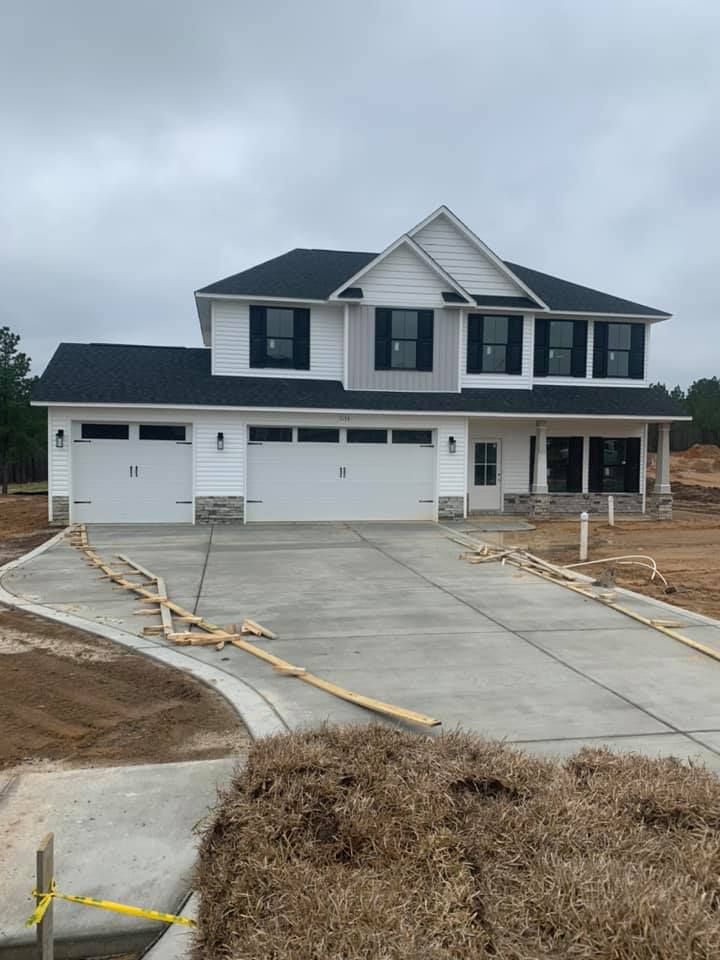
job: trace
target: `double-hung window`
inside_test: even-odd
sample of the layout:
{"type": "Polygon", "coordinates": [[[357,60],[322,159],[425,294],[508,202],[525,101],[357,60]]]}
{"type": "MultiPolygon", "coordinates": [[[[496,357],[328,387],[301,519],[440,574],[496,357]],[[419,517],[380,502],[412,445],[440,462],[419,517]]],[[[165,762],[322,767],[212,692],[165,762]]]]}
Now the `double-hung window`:
{"type": "Polygon", "coordinates": [[[640,453],[641,445],[640,438],[611,438],[591,437],[589,456],[589,488],[591,492],[611,493],[624,492],[638,493],[640,484],[640,453]]]}
{"type": "Polygon", "coordinates": [[[250,367],[310,369],[310,310],[305,308],[294,308],[262,306],[251,305],[250,310],[250,367]]]}
{"type": "Polygon", "coordinates": [[[535,317],[534,376],[585,377],[587,362],[587,322],[583,320],[557,320],[544,317],[535,317]]]}
{"type": "Polygon", "coordinates": [[[433,371],[433,310],[420,310],[377,308],[375,312],[375,370],[404,370],[433,371]]]}
{"type": "Polygon", "coordinates": [[[621,323],[596,321],[594,325],[593,370],[593,378],[621,378],[640,379],[644,378],[645,358],[645,323],[621,323]]]}
{"type": "Polygon", "coordinates": [[[521,374],[522,366],[523,316],[509,316],[470,314],[468,318],[467,345],[467,373],[521,374]]]}

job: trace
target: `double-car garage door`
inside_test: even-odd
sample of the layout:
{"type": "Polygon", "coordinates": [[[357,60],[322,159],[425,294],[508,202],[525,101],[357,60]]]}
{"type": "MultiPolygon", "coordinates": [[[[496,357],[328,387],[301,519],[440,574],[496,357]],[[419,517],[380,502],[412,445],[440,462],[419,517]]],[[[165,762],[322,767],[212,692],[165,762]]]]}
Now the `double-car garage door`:
{"type": "Polygon", "coordinates": [[[270,427],[250,426],[248,432],[246,513],[248,521],[333,520],[432,520],[434,516],[435,454],[432,430],[425,430],[274,426],[270,427]]]}
{"type": "MultiPolygon", "coordinates": [[[[249,426],[247,444],[246,521],[429,520],[434,519],[436,462],[433,430],[297,426],[249,426]]],[[[192,429],[190,425],[116,422],[74,423],[72,438],[72,517],[75,522],[119,523],[193,522],[193,480],[192,429]]],[[[211,455],[222,458],[225,452],[218,450],[211,455]]]]}

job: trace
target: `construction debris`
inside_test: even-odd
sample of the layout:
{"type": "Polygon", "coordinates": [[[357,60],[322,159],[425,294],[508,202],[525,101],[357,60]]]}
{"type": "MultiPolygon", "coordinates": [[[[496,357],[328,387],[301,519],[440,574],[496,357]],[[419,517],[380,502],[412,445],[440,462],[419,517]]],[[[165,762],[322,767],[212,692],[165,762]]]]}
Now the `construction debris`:
{"type": "Polygon", "coordinates": [[[103,575],[117,587],[131,591],[139,597],[142,604],[152,605],[155,609],[144,609],[133,612],[139,614],[160,614],[162,625],[153,625],[143,628],[143,635],[164,635],[167,640],[178,645],[197,646],[213,646],[219,651],[228,643],[270,664],[275,671],[285,676],[298,679],[339,698],[384,715],[413,724],[424,726],[438,726],[442,722],[422,713],[393,705],[346,689],[309,672],[303,667],[292,664],[247,641],[244,637],[249,634],[273,640],[278,638],[272,630],[249,618],[243,619],[239,634],[234,625],[228,630],[213,623],[173,602],[168,596],[164,580],[125,555],[117,555],[116,559],[135,573],[144,576],[146,583],[140,584],[129,580],[127,571],[121,572],[108,565],[89,545],[85,524],[70,529],[68,541],[82,552],[88,563],[102,571],[103,575]],[[179,622],[190,626],[187,631],[176,631],[173,624],[173,615],[179,622]]]}

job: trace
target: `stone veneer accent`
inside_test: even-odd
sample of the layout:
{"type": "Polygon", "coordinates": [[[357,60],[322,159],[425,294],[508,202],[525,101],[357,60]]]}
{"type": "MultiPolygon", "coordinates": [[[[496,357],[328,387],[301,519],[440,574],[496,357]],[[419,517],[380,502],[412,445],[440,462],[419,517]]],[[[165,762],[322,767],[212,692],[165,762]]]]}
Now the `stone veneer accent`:
{"type": "Polygon", "coordinates": [[[672,512],[673,498],[672,494],[658,494],[652,493],[647,495],[647,507],[648,513],[655,513],[657,520],[672,520],[672,512]]]}
{"type": "MultiPolygon", "coordinates": [[[[520,514],[537,519],[564,514],[576,515],[584,511],[593,514],[607,514],[607,494],[591,493],[552,493],[548,494],[505,494],[504,499],[504,512],[510,514],[520,514]]],[[[641,513],[643,499],[641,493],[613,493],[615,513],[641,513]]],[[[648,513],[650,510],[650,497],[648,497],[648,513]]]]}
{"type": "Polygon", "coordinates": [[[195,498],[195,523],[221,523],[225,524],[242,523],[244,518],[244,496],[203,496],[195,498]]]}
{"type": "Polygon", "coordinates": [[[52,511],[53,519],[50,524],[53,526],[65,526],[69,524],[69,497],[65,496],[52,496],[52,511]]]}
{"type": "Polygon", "coordinates": [[[438,520],[460,520],[464,519],[465,512],[464,507],[464,500],[463,496],[440,496],[438,499],[438,520]]]}

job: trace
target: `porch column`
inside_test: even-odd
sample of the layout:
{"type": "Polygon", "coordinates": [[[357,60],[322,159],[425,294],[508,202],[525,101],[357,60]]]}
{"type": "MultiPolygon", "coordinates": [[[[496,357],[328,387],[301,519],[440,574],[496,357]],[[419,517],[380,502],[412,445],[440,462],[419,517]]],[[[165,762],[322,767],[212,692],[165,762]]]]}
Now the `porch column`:
{"type": "Polygon", "coordinates": [[[671,494],[670,475],[670,423],[661,423],[658,427],[658,443],[657,452],[656,475],[654,490],[656,494],[671,494]]]}
{"type": "Polygon", "coordinates": [[[535,461],[533,471],[533,475],[532,494],[548,494],[547,471],[547,422],[538,420],[536,424],[535,461]]]}

